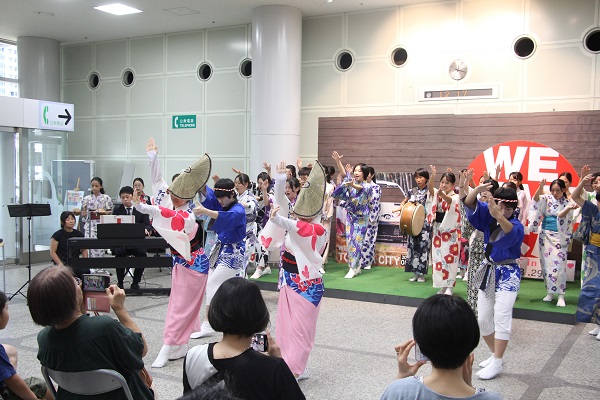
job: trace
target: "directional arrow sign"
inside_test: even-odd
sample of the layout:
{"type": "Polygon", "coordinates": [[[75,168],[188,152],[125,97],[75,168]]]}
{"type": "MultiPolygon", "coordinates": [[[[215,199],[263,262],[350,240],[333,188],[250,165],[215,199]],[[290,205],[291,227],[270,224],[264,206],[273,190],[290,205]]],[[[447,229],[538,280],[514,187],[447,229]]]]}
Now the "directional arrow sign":
{"type": "Polygon", "coordinates": [[[74,123],[73,119],[74,115],[74,104],[40,101],[40,128],[43,129],[63,131],[74,131],[74,123]]]}

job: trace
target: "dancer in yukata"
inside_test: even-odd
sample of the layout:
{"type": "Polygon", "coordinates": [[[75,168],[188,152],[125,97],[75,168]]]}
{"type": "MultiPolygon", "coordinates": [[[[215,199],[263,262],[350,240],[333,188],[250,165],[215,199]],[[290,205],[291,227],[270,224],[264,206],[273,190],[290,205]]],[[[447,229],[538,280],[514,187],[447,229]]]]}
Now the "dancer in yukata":
{"type": "MultiPolygon", "coordinates": [[[[246,213],[244,207],[238,202],[234,183],[231,179],[221,178],[214,184],[214,190],[206,186],[201,190],[203,200],[201,204],[194,208],[193,213],[198,216],[207,216],[214,220],[213,228],[218,238],[211,250],[210,257],[210,268],[207,285],[207,294],[206,303],[207,311],[217,290],[224,281],[232,277],[245,277],[245,249],[246,227],[246,213]]],[[[204,320],[200,329],[192,333],[191,339],[209,336],[215,332],[208,320],[204,320]]]]}
{"type": "MultiPolygon", "coordinates": [[[[322,276],[319,270],[323,261],[322,253],[326,245],[326,229],[319,223],[325,195],[325,175],[321,164],[316,161],[307,180],[304,184],[290,214],[287,208],[275,204],[271,211],[270,220],[260,234],[260,241],[266,249],[273,249],[281,246],[279,285],[280,290],[276,322],[278,342],[284,359],[298,380],[309,378],[307,366],[309,356],[314,344],[318,316],[324,289],[322,276]]],[[[277,172],[276,182],[285,179],[285,163],[281,162],[277,172]]]]}
{"type": "MultiPolygon", "coordinates": [[[[205,155],[193,165],[180,174],[159,198],[159,205],[147,205],[140,200],[140,190],[134,193],[133,203],[137,211],[150,215],[152,221],[152,225],[170,245],[173,262],[171,290],[163,334],[163,345],[152,367],[157,368],[163,367],[168,361],[183,358],[187,353],[190,334],[200,329],[200,320],[199,313],[207,284],[209,262],[201,245],[201,231],[193,213],[189,212],[189,202],[205,184],[210,174],[211,162],[209,156],[205,155]]],[[[158,151],[155,147],[151,151],[158,151]]]]}
{"type": "MultiPolygon", "coordinates": [[[[369,174],[369,170],[367,166],[363,164],[358,164],[352,169],[353,175],[347,174],[343,182],[333,191],[332,196],[342,201],[343,206],[346,210],[347,217],[346,226],[346,239],[349,271],[344,277],[350,279],[361,273],[361,256],[369,220],[369,201],[372,191],[372,186],[366,183],[366,179],[369,174]]],[[[342,164],[341,160],[343,156],[334,151],[332,156],[340,172],[346,171],[342,164]]]]}

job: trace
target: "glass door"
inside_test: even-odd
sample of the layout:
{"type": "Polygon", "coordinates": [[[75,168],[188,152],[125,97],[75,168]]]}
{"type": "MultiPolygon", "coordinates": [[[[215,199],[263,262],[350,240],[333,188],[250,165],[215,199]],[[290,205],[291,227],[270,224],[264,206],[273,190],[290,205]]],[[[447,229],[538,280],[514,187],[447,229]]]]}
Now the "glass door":
{"type": "MultiPolygon", "coordinates": [[[[10,218],[7,205],[18,203],[17,193],[18,193],[17,171],[18,137],[16,130],[9,128],[0,127],[0,169],[4,177],[0,181],[0,237],[3,241],[4,254],[6,263],[13,263],[17,257],[18,229],[18,218],[10,218]]],[[[2,251],[0,251],[0,258],[2,255],[2,251]]]]}
{"type": "MultiPolygon", "coordinates": [[[[55,180],[52,176],[52,161],[64,159],[65,151],[66,133],[61,131],[51,131],[36,129],[25,129],[23,135],[23,143],[21,147],[22,165],[26,163],[27,168],[22,169],[21,181],[25,183],[23,187],[22,198],[28,200],[23,203],[50,204],[51,216],[33,217],[31,223],[31,238],[32,262],[50,261],[49,251],[50,239],[53,233],[60,229],[60,215],[63,210],[62,202],[58,195],[55,180]]],[[[23,249],[27,252],[28,240],[28,232],[27,219],[23,218],[23,249]]]]}

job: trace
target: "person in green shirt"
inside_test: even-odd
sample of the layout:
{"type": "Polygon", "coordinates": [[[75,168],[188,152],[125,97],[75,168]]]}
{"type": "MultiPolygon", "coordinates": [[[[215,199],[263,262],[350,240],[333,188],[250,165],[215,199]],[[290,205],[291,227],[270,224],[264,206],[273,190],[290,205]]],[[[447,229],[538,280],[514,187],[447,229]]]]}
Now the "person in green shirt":
{"type": "MultiPolygon", "coordinates": [[[[125,292],[116,285],[112,285],[106,289],[110,305],[118,320],[108,316],[90,316],[85,313],[81,283],[78,278],[74,278],[69,269],[65,267],[50,267],[43,270],[32,279],[28,292],[28,306],[34,323],[46,327],[38,333],[38,358],[41,364],[52,370],[67,372],[77,372],[101,369],[112,369],[123,375],[134,398],[142,400],[154,399],[154,394],[144,381],[140,372],[144,367],[143,357],[147,352],[146,341],[140,329],[130,316],[125,307],[125,292]]],[[[95,400],[109,400],[125,399],[125,394],[121,388],[107,393],[95,396],[95,400]]],[[[59,387],[56,400],[80,398],[80,397],[59,387]]]]}

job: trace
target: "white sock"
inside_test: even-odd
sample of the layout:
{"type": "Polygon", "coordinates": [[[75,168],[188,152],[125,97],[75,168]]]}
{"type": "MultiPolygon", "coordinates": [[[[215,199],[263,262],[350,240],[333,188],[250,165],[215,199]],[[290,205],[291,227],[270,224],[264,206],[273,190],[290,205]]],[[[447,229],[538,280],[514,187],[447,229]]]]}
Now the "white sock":
{"type": "Polygon", "coordinates": [[[503,368],[503,361],[501,358],[497,358],[493,357],[492,361],[484,368],[477,373],[478,378],[484,380],[492,379],[501,373],[503,368]]]}
{"type": "Polygon", "coordinates": [[[484,368],[488,366],[494,358],[494,354],[492,354],[489,358],[481,362],[479,365],[480,368],[484,368]]]}
{"type": "Polygon", "coordinates": [[[160,368],[164,367],[168,360],[173,350],[173,346],[169,345],[163,345],[157,357],[153,363],[152,366],[154,368],[160,368]]]}

